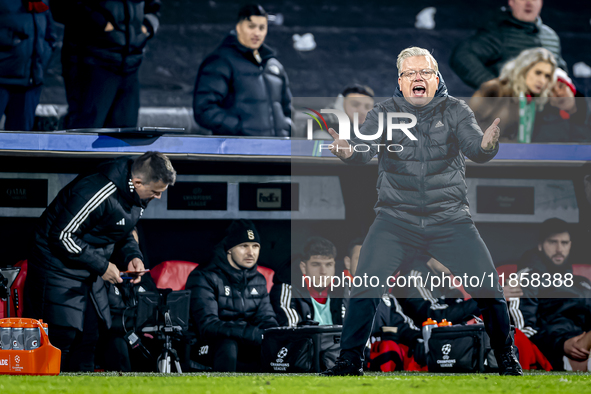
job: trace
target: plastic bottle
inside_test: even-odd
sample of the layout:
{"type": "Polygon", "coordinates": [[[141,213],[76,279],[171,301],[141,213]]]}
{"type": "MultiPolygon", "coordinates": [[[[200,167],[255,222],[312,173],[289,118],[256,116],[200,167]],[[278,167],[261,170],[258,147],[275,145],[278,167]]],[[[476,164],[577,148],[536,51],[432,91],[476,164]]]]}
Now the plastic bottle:
{"type": "Polygon", "coordinates": [[[452,326],[452,323],[448,321],[446,320],[448,319],[443,319],[439,324],[438,322],[438,327],[443,327],[452,326]]]}
{"type": "Polygon", "coordinates": [[[433,320],[429,318],[423,323],[422,328],[422,334],[424,342],[425,349],[425,353],[428,353],[429,349],[428,344],[429,339],[431,335],[431,332],[433,328],[437,327],[437,321],[433,320]]]}

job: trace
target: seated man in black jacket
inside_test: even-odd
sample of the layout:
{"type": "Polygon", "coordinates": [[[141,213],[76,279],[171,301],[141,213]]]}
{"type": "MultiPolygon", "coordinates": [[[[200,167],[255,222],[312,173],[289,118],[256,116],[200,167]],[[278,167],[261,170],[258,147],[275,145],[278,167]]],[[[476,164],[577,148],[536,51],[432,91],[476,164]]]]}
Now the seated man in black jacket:
{"type": "Polygon", "coordinates": [[[550,362],[555,370],[589,371],[591,364],[589,358],[591,346],[591,282],[586,278],[572,274],[572,262],[569,258],[571,246],[571,233],[567,223],[555,217],[544,222],[540,230],[538,247],[524,253],[518,265],[520,282],[524,297],[510,299],[510,312],[517,328],[518,328],[537,345],[550,362]]]}
{"type": "Polygon", "coordinates": [[[264,42],[267,34],[268,16],[264,9],[259,5],[250,4],[242,7],[239,13],[235,31],[230,32],[219,47],[203,61],[199,69],[195,86],[193,106],[195,120],[201,126],[212,131],[213,135],[252,136],[272,136],[289,137],[291,132],[291,95],[288,79],[282,64],[277,60],[274,53],[264,42]]]}
{"type": "Polygon", "coordinates": [[[226,237],[216,247],[212,261],[205,266],[200,266],[191,273],[186,284],[186,289],[191,291],[191,320],[199,336],[198,343],[199,362],[221,372],[255,371],[260,369],[260,358],[262,337],[265,329],[278,326],[276,320],[266,287],[266,281],[262,274],[258,273],[256,264],[259,256],[260,246],[260,237],[253,223],[247,220],[240,220],[232,223],[228,229],[226,237]]]}
{"type": "Polygon", "coordinates": [[[345,314],[345,307],[341,292],[334,293],[330,291],[331,285],[331,277],[335,275],[335,267],[336,247],[328,240],[321,237],[311,237],[306,242],[300,261],[293,262],[299,264],[302,276],[291,284],[285,283],[275,283],[271,291],[271,302],[277,315],[277,320],[280,326],[297,326],[300,322],[314,321],[321,325],[341,325],[345,314]]]}

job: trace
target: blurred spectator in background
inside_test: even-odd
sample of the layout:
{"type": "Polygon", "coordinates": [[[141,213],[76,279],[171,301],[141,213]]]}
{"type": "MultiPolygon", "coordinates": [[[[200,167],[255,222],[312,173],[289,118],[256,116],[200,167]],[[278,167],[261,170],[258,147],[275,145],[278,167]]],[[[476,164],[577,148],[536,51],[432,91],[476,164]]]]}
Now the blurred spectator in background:
{"type": "Polygon", "coordinates": [[[276,317],[270,302],[265,279],[257,270],[261,239],[257,230],[250,220],[240,220],[232,222],[227,231],[227,235],[215,248],[215,254],[210,263],[196,268],[189,276],[185,288],[191,291],[191,318],[198,335],[198,362],[212,367],[215,372],[253,372],[261,369],[260,360],[262,337],[265,329],[277,326],[276,317]]]}
{"type": "Polygon", "coordinates": [[[450,58],[450,65],[455,72],[468,86],[477,89],[485,82],[498,77],[504,64],[510,59],[516,57],[525,49],[537,47],[545,47],[556,57],[559,68],[568,69],[561,55],[560,38],[549,26],[543,24],[539,15],[542,8],[543,0],[508,0],[510,10],[504,11],[496,19],[477,31],[475,35],[463,41],[456,46],[450,58]]]}
{"type": "Polygon", "coordinates": [[[587,103],[582,94],[578,91],[566,72],[559,68],[555,70],[555,82],[549,94],[548,104],[539,116],[540,121],[535,124],[532,138],[532,142],[587,142],[591,141],[591,112],[588,107],[587,103]]]}
{"type": "MultiPolygon", "coordinates": [[[[374,102],[374,91],[368,86],[357,84],[353,84],[346,87],[338,96],[331,109],[336,109],[345,112],[350,120],[352,127],[356,124],[358,128],[365,122],[366,114],[373,108],[374,102]],[[355,113],[358,114],[357,122],[355,122],[355,113]]],[[[328,127],[338,129],[338,118],[333,114],[325,114],[324,117],[327,123],[328,127]]],[[[328,140],[332,139],[327,130],[314,130],[313,139],[321,139],[328,140]]]]}
{"type": "Polygon", "coordinates": [[[236,29],[229,34],[218,48],[204,60],[199,69],[195,86],[193,106],[195,119],[200,126],[210,130],[216,135],[245,136],[268,136],[289,137],[291,133],[291,93],[287,76],[282,65],[276,58],[273,51],[263,43],[268,31],[268,15],[262,6],[250,4],[240,8],[236,29]]]}
{"type": "Polygon", "coordinates": [[[502,70],[500,77],[484,83],[474,94],[470,102],[470,106],[473,110],[477,119],[480,124],[488,124],[497,117],[502,119],[502,130],[499,142],[531,142],[531,137],[537,112],[543,108],[552,87],[556,62],[554,56],[547,50],[543,48],[532,48],[524,51],[516,58],[506,63],[502,70]],[[520,109],[524,111],[520,117],[520,109]]]}
{"type": "Polygon", "coordinates": [[[65,26],[62,53],[62,70],[68,106],[64,127],[68,129],[78,128],[133,127],[137,125],[140,102],[138,76],[145,45],[155,34],[159,25],[160,0],[140,0],[130,1],[122,0],[90,1],[52,0],[51,5],[55,20],[65,26]]]}
{"type": "Polygon", "coordinates": [[[41,91],[46,69],[50,61],[56,40],[52,18],[48,6],[42,0],[0,0],[0,119],[4,113],[6,117],[4,130],[28,131],[33,128],[36,108],[39,102],[41,91]]]}
{"type": "Polygon", "coordinates": [[[521,287],[524,293],[523,297],[511,299],[509,310],[516,325],[542,352],[548,359],[555,370],[588,371],[591,364],[589,358],[591,346],[591,281],[581,276],[573,275],[572,262],[569,258],[571,249],[571,231],[569,225],[561,219],[553,218],[542,223],[539,236],[539,245],[523,255],[518,265],[521,287]]]}

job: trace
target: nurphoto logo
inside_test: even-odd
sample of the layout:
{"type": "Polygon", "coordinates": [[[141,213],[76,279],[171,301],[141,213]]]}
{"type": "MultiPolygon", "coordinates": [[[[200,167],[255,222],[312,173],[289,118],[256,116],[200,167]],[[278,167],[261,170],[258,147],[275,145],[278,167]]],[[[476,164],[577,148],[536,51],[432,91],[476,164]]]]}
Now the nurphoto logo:
{"type": "MultiPolygon", "coordinates": [[[[387,141],[392,141],[393,137],[393,130],[401,130],[412,142],[418,139],[408,130],[417,124],[417,119],[415,115],[399,112],[388,112],[385,117],[383,112],[378,112],[378,128],[374,134],[360,134],[358,121],[359,115],[356,111],[353,116],[353,132],[356,138],[365,141],[375,141],[382,137],[384,130],[384,119],[386,124],[385,128],[387,141]],[[393,119],[402,119],[410,120],[399,120],[399,123],[395,123],[393,119]]],[[[343,111],[336,109],[321,109],[320,112],[310,108],[305,108],[313,113],[303,112],[312,118],[307,120],[307,139],[312,141],[313,137],[314,120],[321,130],[328,130],[329,128],[325,119],[322,114],[332,114],[337,117],[339,126],[337,131],[341,139],[347,140],[351,140],[351,121],[348,115],[343,111]]],[[[352,147],[355,152],[366,152],[370,150],[372,146],[377,148],[377,153],[383,147],[390,152],[402,152],[403,146],[399,144],[374,144],[369,145],[365,144],[359,144],[352,147]]],[[[330,150],[333,146],[330,144],[320,144],[320,150],[325,149],[330,150]]]]}

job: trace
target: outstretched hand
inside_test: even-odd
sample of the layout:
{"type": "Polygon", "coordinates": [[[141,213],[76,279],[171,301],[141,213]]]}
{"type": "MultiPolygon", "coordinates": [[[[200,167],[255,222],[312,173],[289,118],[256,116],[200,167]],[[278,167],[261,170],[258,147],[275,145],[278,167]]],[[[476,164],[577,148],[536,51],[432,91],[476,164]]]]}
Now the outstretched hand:
{"type": "Polygon", "coordinates": [[[482,149],[487,150],[493,150],[498,142],[500,135],[500,130],[498,126],[500,122],[500,118],[496,118],[490,126],[486,130],[484,133],[481,145],[482,149]]]}
{"type": "Polygon", "coordinates": [[[342,159],[346,159],[352,156],[352,150],[350,145],[347,140],[341,139],[339,135],[333,128],[329,128],[328,133],[335,139],[331,145],[330,151],[337,157],[342,159]]]}

